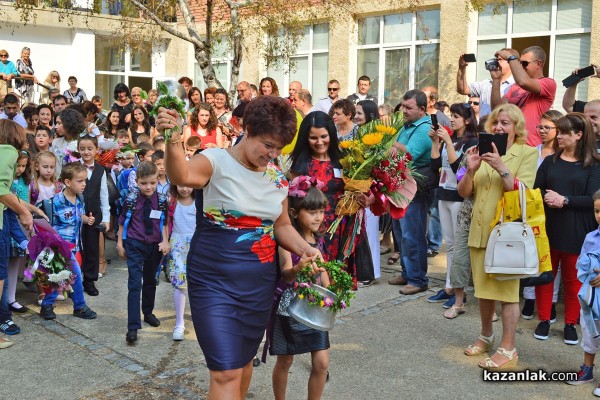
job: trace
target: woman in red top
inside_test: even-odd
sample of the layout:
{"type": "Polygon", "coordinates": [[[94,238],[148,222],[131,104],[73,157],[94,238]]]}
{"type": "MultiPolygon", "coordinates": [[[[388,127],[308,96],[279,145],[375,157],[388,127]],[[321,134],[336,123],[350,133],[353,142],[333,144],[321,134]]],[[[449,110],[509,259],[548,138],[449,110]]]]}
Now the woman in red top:
{"type": "Polygon", "coordinates": [[[199,103],[191,115],[189,125],[185,127],[183,140],[184,144],[190,136],[198,136],[201,140],[201,149],[203,150],[207,148],[223,147],[222,133],[220,129],[217,125],[217,120],[216,115],[209,103],[199,103]]]}

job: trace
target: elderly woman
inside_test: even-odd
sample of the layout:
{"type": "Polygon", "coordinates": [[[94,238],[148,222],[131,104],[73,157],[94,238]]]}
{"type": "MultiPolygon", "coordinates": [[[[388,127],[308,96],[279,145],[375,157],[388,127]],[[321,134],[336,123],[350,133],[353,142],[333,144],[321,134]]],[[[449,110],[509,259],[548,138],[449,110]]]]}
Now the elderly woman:
{"type": "Polygon", "coordinates": [[[15,80],[16,88],[20,93],[23,99],[22,104],[33,102],[34,90],[34,83],[38,83],[37,79],[34,75],[34,71],[32,66],[32,62],[30,58],[30,47],[24,47],[21,52],[21,58],[17,60],[16,65],[19,75],[19,79],[15,80]]]}
{"type": "Polygon", "coordinates": [[[529,188],[533,187],[538,156],[537,150],[526,145],[525,140],[526,135],[524,116],[519,108],[510,104],[502,104],[494,109],[486,122],[486,132],[507,135],[507,153],[501,157],[494,146],[494,151],[480,156],[475,146],[467,151],[467,172],[458,185],[459,194],[464,198],[468,198],[474,193],[474,203],[468,244],[471,252],[471,261],[475,295],[479,300],[481,324],[481,332],[477,340],[464,351],[467,356],[478,356],[491,350],[494,343],[492,323],[496,301],[500,301],[502,305],[503,336],[496,353],[479,363],[480,368],[497,369],[514,365],[518,358],[515,340],[516,329],[519,318],[519,279],[499,281],[484,272],[484,261],[490,226],[495,215],[497,205],[504,192],[514,190],[520,180],[529,188]]]}
{"type": "MultiPolygon", "coordinates": [[[[276,243],[283,248],[308,260],[313,260],[321,254],[302,239],[291,225],[287,209],[288,184],[281,172],[271,161],[280,155],[282,148],[293,140],[296,129],[296,119],[294,111],[286,100],[273,96],[262,96],[248,103],[243,121],[245,136],[237,146],[229,149],[210,148],[186,161],[181,134],[181,120],[176,120],[176,111],[162,109],[157,118],[157,126],[160,132],[180,125],[166,144],[166,170],[172,184],[204,189],[202,216],[190,246],[188,261],[189,296],[193,319],[199,342],[210,370],[209,399],[244,399],[247,393],[252,373],[252,361],[261,342],[269,317],[277,276],[275,257],[276,243]]],[[[313,264],[315,274],[319,269],[313,264]]]]}
{"type": "Polygon", "coordinates": [[[354,103],[347,99],[340,99],[331,106],[329,113],[330,117],[332,118],[337,130],[337,134],[339,141],[352,140],[358,131],[358,125],[354,121],[356,109],[354,103]]]}
{"type": "MultiPolygon", "coordinates": [[[[570,113],[556,121],[558,149],[553,156],[546,157],[539,167],[535,181],[535,187],[540,188],[544,197],[544,207],[546,218],[546,228],[550,246],[550,253],[554,275],[556,275],[559,263],[563,281],[565,310],[564,343],[573,345],[578,343],[578,337],[575,326],[578,322],[580,311],[578,295],[581,284],[577,277],[576,263],[587,233],[593,231],[597,226],[594,216],[593,193],[600,188],[600,157],[596,149],[596,139],[590,119],[581,113],[570,113]]],[[[535,290],[538,307],[538,316],[540,321],[533,335],[538,339],[543,340],[548,339],[550,324],[554,281],[545,285],[537,286],[535,290]]]]}
{"type": "MultiPolygon", "coordinates": [[[[12,184],[18,156],[17,150],[21,150],[25,143],[25,134],[23,129],[17,124],[9,119],[0,120],[0,205],[0,249],[0,298],[2,295],[4,281],[7,277],[7,270],[10,251],[10,228],[7,213],[3,211],[6,206],[17,214],[22,225],[29,231],[33,230],[32,223],[33,225],[32,215],[22,202],[10,191],[12,184]]],[[[13,324],[10,312],[2,307],[0,307],[0,324],[6,324],[7,328],[2,328],[8,330],[13,324]]],[[[7,339],[0,338],[0,349],[4,349],[13,345],[13,342],[7,339]]]]}

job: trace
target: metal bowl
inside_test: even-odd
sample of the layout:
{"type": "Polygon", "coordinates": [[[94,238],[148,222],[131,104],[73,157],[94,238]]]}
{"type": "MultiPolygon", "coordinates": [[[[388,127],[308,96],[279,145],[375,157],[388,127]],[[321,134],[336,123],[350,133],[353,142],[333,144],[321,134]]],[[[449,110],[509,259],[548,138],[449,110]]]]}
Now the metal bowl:
{"type": "MultiPolygon", "coordinates": [[[[296,295],[291,301],[287,311],[289,315],[301,323],[312,328],[323,331],[331,331],[334,326],[336,314],[327,308],[321,307],[317,305],[311,305],[306,298],[301,299],[296,295]]],[[[336,294],[327,289],[317,285],[313,285],[316,291],[324,297],[328,297],[335,301],[337,298],[336,294]]]]}

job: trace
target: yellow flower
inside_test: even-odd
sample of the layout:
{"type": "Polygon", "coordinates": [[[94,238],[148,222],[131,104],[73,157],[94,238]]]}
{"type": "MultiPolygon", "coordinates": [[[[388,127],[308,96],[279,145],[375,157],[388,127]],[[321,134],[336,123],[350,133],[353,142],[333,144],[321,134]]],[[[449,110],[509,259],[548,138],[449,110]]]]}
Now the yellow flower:
{"type": "Polygon", "coordinates": [[[396,131],[394,127],[386,125],[383,125],[379,124],[381,125],[376,125],[376,130],[379,134],[380,133],[388,135],[392,135],[396,133],[396,131]]]}
{"type": "Polygon", "coordinates": [[[298,296],[301,300],[305,297],[304,296],[303,294],[299,294],[298,296]]]}
{"type": "Polygon", "coordinates": [[[348,149],[352,146],[353,142],[351,141],[343,141],[339,143],[339,147],[343,149],[348,149]]]}
{"type": "Polygon", "coordinates": [[[366,145],[371,146],[379,144],[382,140],[384,135],[381,133],[371,133],[364,135],[362,138],[362,142],[366,145]]]}
{"type": "Polygon", "coordinates": [[[322,299],[319,304],[320,304],[321,307],[323,307],[325,303],[324,302],[322,299]]]}

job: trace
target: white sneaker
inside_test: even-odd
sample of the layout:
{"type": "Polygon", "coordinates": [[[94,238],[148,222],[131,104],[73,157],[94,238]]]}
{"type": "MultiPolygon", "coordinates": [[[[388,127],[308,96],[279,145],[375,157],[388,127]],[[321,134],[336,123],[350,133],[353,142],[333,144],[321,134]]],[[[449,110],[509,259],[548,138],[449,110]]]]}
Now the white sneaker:
{"type": "Polygon", "coordinates": [[[176,341],[180,341],[184,340],[184,331],[185,333],[184,327],[175,327],[174,331],[173,332],[173,340],[176,341]]]}
{"type": "Polygon", "coordinates": [[[592,392],[594,396],[600,397],[600,384],[599,386],[595,388],[593,392],[592,392]]]}
{"type": "Polygon", "coordinates": [[[98,277],[101,278],[103,278],[103,274],[102,273],[98,273],[98,277]]]}

